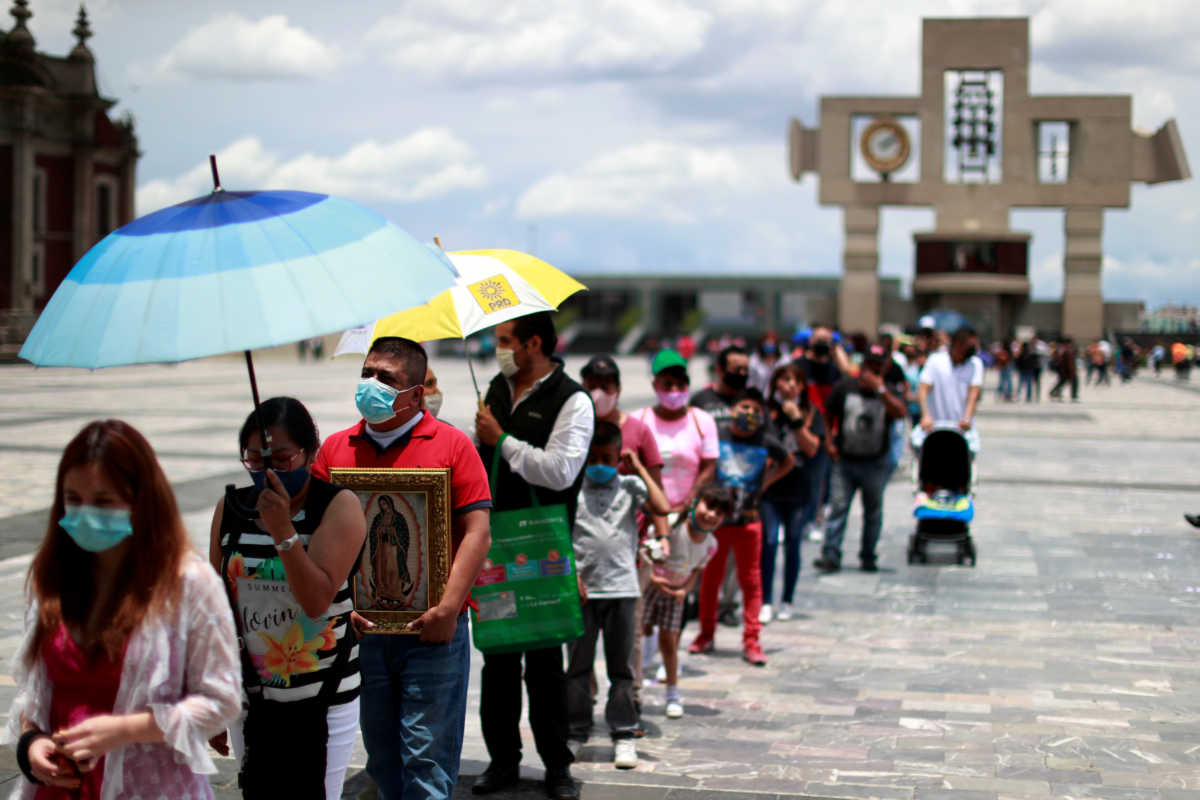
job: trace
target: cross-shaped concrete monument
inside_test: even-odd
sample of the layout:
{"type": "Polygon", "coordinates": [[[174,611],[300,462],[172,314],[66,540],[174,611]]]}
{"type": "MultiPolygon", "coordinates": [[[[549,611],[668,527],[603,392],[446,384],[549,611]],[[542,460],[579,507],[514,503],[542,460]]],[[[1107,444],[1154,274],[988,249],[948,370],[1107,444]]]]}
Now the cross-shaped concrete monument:
{"type": "Polygon", "coordinates": [[[1026,18],[924,19],[920,97],[821,97],[819,128],[807,128],[793,119],[789,133],[791,174],[798,182],[809,170],[818,173],[820,204],[843,206],[845,239],[838,323],[843,330],[874,332],[879,325],[878,232],[881,206],[927,206],[936,210],[936,231],[917,234],[913,291],[917,312],[942,305],[961,311],[994,336],[1008,335],[1021,322],[1030,291],[1027,262],[1029,235],[1010,230],[1009,212],[1022,207],[1065,209],[1065,271],[1061,333],[1080,339],[1099,337],[1105,325],[1101,283],[1103,209],[1129,207],[1131,182],[1155,183],[1189,178],[1190,172],[1174,119],[1151,135],[1132,130],[1130,95],[1031,96],[1028,89],[1029,31],[1026,18]]]}

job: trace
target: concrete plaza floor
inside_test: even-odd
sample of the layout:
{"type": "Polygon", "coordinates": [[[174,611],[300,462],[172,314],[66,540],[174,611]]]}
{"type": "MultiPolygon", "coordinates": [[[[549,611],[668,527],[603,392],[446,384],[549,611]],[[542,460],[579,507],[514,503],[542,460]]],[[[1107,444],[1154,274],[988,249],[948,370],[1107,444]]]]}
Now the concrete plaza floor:
{"type": "MultiPolygon", "coordinates": [[[[911,526],[911,486],[899,474],[887,491],[880,573],[857,572],[858,514],[850,520],[843,573],[817,577],[809,566],[819,547],[806,541],[795,620],[770,623],[762,637],[770,664],[761,670],[741,662],[736,629],[719,629],[716,655],[685,657],[681,685],[687,714],[680,720],[665,720],[660,687],[644,689],[646,738],[638,741],[641,763],[635,771],[614,770],[599,704],[596,731],[574,769],[585,798],[681,798],[766,796],[933,798],[1200,798],[1200,533],[1182,522],[1182,512],[1200,510],[1198,388],[1142,375],[1131,384],[1083,390],[1081,403],[1001,404],[990,391],[978,419],[983,442],[974,536],[979,553],[978,566],[906,565],[904,548],[911,526]]],[[[123,417],[148,435],[172,481],[193,538],[203,547],[212,507],[226,482],[245,480],[237,461],[236,430],[251,406],[244,367],[236,358],[86,372],[0,366],[0,445],[10,467],[0,490],[0,656],[7,662],[19,638],[24,606],[22,588],[30,554],[43,534],[60,449],[87,420],[110,416],[123,417]]],[[[287,354],[271,353],[257,360],[262,395],[291,394],[307,403],[325,434],[354,422],[355,359],[299,364],[287,354]]],[[[468,429],[474,402],[465,363],[448,359],[434,364],[447,395],[443,417],[468,429]]],[[[488,761],[477,724],[479,657],[475,654],[459,797],[488,761]]],[[[651,399],[646,362],[626,358],[624,408],[637,408],[651,399]]],[[[526,725],[523,783],[507,797],[540,796],[540,765],[526,725]]],[[[217,779],[220,796],[236,797],[227,758],[217,779]]],[[[362,748],[358,748],[347,795],[361,787],[362,748]]],[[[0,711],[5,711],[13,691],[11,678],[0,674],[0,711]]],[[[0,780],[17,780],[10,752],[0,757],[0,780]]],[[[694,363],[694,386],[703,384],[703,364],[694,363]]]]}

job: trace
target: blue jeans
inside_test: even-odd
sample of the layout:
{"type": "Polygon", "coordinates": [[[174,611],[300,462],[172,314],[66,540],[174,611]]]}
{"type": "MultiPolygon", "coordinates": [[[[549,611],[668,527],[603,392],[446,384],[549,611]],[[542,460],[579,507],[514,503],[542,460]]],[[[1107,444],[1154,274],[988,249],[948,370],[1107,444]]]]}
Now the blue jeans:
{"type": "Polygon", "coordinates": [[[452,641],[442,644],[424,643],[412,635],[366,635],[360,644],[361,694],[360,724],[368,757],[366,770],[378,787],[379,797],[388,800],[413,797],[450,798],[458,778],[465,718],[470,666],[470,641],[466,614],[460,614],[452,641]]]}
{"type": "Polygon", "coordinates": [[[889,455],[885,453],[882,457],[866,461],[858,461],[842,458],[834,464],[831,486],[831,506],[830,517],[826,524],[823,555],[826,560],[840,565],[843,538],[851,504],[855,493],[861,491],[863,510],[863,526],[859,557],[862,564],[873,564],[876,559],[876,546],[882,529],[883,497],[890,469],[889,455]]]}
{"type": "Polygon", "coordinates": [[[909,430],[906,418],[902,417],[890,420],[891,428],[889,446],[889,463],[890,467],[889,476],[896,468],[904,456],[909,430]]]}
{"type": "Polygon", "coordinates": [[[1018,397],[1024,394],[1025,402],[1030,402],[1034,399],[1035,379],[1035,374],[1030,371],[1023,371],[1019,373],[1019,379],[1017,393],[1018,397]]]}
{"type": "Polygon", "coordinates": [[[1014,370],[1012,366],[1007,366],[999,370],[998,396],[1005,399],[1011,399],[1013,395],[1013,374],[1014,370]]]}
{"type": "Polygon", "coordinates": [[[812,501],[763,499],[760,504],[762,526],[763,546],[761,557],[761,569],[764,604],[772,604],[775,571],[781,526],[784,534],[784,564],[782,602],[792,604],[801,565],[801,545],[805,526],[815,517],[816,503],[812,501]]]}
{"type": "Polygon", "coordinates": [[[821,447],[810,461],[808,466],[809,484],[809,497],[812,498],[817,509],[829,501],[830,481],[832,462],[825,449],[821,447]]]}

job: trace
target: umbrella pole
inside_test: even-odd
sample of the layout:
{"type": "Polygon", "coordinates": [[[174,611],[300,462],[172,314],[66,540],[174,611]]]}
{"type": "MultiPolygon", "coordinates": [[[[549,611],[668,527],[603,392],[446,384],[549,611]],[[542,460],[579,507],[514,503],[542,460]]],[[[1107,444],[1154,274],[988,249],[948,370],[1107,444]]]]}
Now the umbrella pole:
{"type": "Polygon", "coordinates": [[[482,406],[482,400],[478,384],[473,366],[473,360],[469,348],[466,344],[466,340],[464,337],[464,352],[467,362],[479,405],[482,406]]]}
{"type": "Polygon", "coordinates": [[[271,455],[270,438],[263,420],[260,408],[260,400],[252,358],[251,350],[244,351],[252,395],[256,425],[260,433],[262,456],[265,464],[271,455]]]}

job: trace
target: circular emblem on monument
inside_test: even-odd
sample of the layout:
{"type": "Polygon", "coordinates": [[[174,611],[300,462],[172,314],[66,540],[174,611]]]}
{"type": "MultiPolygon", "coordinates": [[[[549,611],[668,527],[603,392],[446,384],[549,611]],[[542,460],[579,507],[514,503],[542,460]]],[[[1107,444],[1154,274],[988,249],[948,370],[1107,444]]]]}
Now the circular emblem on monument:
{"type": "Polygon", "coordinates": [[[863,131],[860,138],[860,147],[863,157],[872,168],[881,173],[886,174],[896,171],[906,163],[911,154],[911,146],[908,132],[899,122],[890,118],[880,118],[872,121],[863,131]]]}

